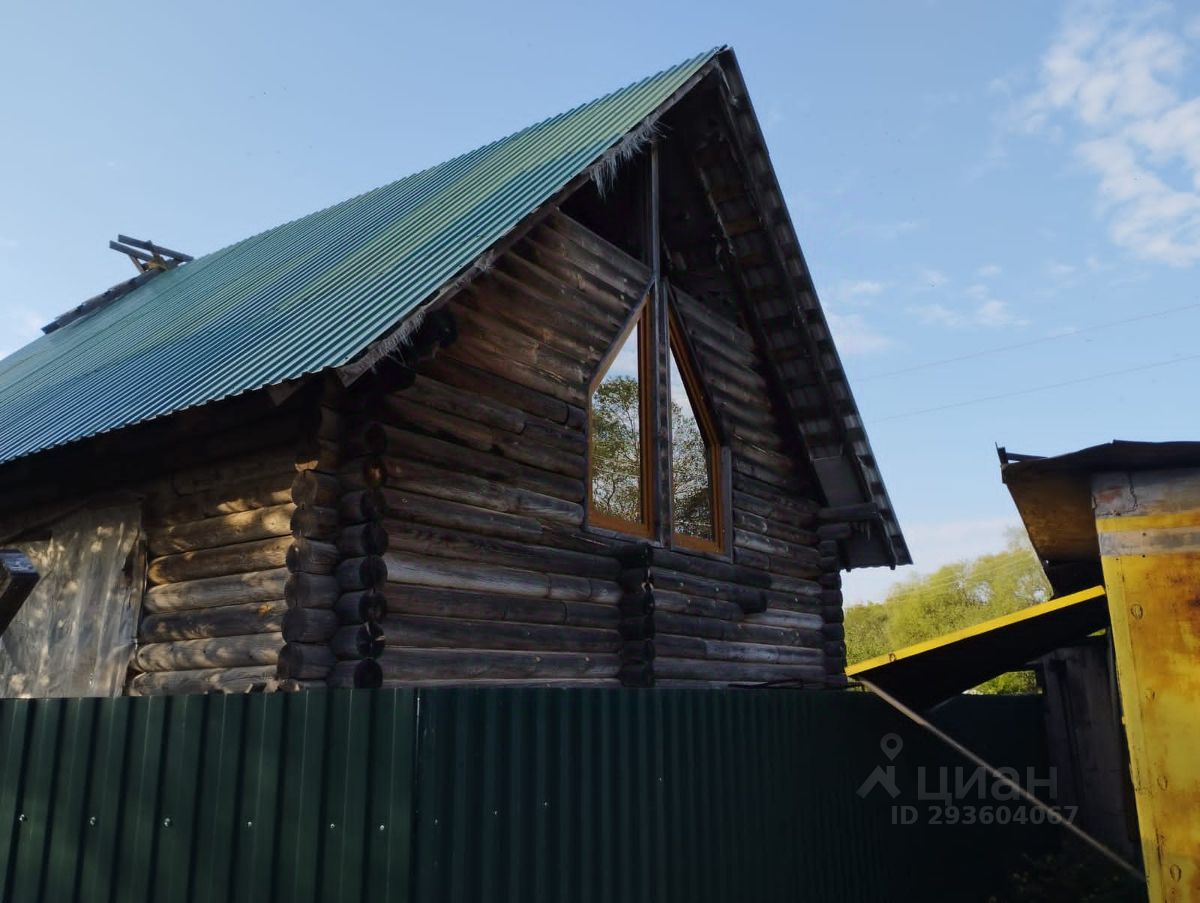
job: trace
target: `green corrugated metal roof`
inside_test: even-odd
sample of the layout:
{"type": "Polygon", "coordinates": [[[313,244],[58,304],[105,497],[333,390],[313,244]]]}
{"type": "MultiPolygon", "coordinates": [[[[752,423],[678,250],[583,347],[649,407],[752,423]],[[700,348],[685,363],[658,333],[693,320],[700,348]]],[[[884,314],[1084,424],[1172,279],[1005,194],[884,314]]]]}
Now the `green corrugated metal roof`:
{"type": "Polygon", "coordinates": [[[452,160],[200,258],[154,278],[105,307],[40,338],[0,362],[0,463],[107,431],[347,363],[414,310],[650,115],[719,51],[713,50],[596,100],[452,160]]]}

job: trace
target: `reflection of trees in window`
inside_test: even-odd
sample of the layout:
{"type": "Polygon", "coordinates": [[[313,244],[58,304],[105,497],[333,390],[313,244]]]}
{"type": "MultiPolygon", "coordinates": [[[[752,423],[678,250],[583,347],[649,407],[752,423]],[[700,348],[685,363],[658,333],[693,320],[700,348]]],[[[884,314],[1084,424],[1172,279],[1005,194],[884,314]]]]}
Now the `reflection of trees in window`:
{"type": "Polygon", "coordinates": [[[647,388],[645,372],[650,354],[645,330],[648,303],[630,330],[608,358],[607,367],[590,397],[590,518],[595,525],[650,536],[650,499],[646,490],[650,480],[669,480],[671,507],[671,533],[679,545],[706,551],[719,551],[717,524],[720,519],[716,480],[717,441],[712,419],[702,404],[699,385],[680,341],[672,328],[669,359],[670,413],[670,448],[670,474],[653,473],[646,408],[647,388]]]}
{"type": "Polygon", "coordinates": [[[592,401],[592,499],[594,510],[606,516],[636,523],[642,519],[641,482],[642,465],[641,450],[640,388],[637,380],[629,375],[605,379],[597,388],[592,401]]]}
{"type": "Polygon", "coordinates": [[[591,455],[590,492],[592,521],[601,526],[648,535],[650,531],[648,505],[644,485],[647,479],[648,453],[648,429],[644,399],[646,388],[644,375],[647,337],[644,323],[650,306],[646,303],[634,324],[610,358],[600,382],[594,388],[590,404],[591,428],[591,455]]]}
{"type": "Polygon", "coordinates": [[[671,482],[673,519],[672,530],[676,537],[685,541],[690,538],[713,544],[717,541],[714,467],[716,444],[710,420],[703,416],[694,373],[672,334],[669,379],[671,398],[671,482]]]}
{"type": "MultiPolygon", "coordinates": [[[[640,474],[641,461],[639,386],[633,377],[621,376],[602,381],[593,398],[592,421],[592,498],[595,509],[607,515],[634,522],[639,521],[641,510],[640,474]]],[[[672,495],[675,533],[713,539],[710,464],[711,455],[693,413],[672,400],[672,495]]]]}
{"type": "Polygon", "coordinates": [[[671,403],[671,440],[673,533],[714,540],[710,467],[711,455],[694,414],[689,406],[681,406],[673,397],[671,403]]]}

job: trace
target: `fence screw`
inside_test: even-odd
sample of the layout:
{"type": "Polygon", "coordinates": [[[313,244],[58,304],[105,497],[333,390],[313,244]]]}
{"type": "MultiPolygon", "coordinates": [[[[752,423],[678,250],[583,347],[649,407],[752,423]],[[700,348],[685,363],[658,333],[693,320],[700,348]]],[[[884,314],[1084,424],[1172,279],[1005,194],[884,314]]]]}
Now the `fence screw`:
{"type": "Polygon", "coordinates": [[[168,828],[171,826],[172,822],[170,817],[164,818],[162,823],[164,828],[168,828]]]}
{"type": "Polygon", "coordinates": [[[96,816],[91,816],[88,820],[88,826],[94,826],[97,824],[97,820],[96,816]]]}
{"type": "Polygon", "coordinates": [[[28,817],[23,813],[19,813],[17,820],[22,823],[26,821],[28,817]]]}

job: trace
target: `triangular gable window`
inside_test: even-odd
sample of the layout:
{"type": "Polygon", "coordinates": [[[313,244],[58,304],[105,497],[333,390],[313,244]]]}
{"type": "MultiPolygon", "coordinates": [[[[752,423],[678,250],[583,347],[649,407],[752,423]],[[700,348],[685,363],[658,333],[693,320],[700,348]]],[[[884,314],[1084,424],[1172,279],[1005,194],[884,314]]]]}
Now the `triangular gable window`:
{"type": "Polygon", "coordinates": [[[654,355],[649,324],[655,308],[650,294],[630,317],[628,324],[601,363],[589,395],[590,428],[588,505],[590,525],[647,538],[654,538],[654,489],[661,480],[663,504],[668,503],[670,544],[695,551],[722,552],[723,514],[721,476],[721,453],[716,426],[684,336],[671,312],[665,391],[660,403],[670,405],[670,434],[659,437],[671,453],[660,469],[654,466],[652,370],[654,355]]]}
{"type": "Polygon", "coordinates": [[[647,536],[651,533],[650,498],[649,391],[649,302],[645,300],[600,367],[600,374],[593,384],[589,400],[591,431],[589,482],[590,522],[601,527],[647,536]]]}
{"type": "Polygon", "coordinates": [[[672,534],[675,545],[702,551],[720,551],[721,498],[718,488],[720,469],[720,452],[714,420],[706,405],[695,368],[687,353],[686,345],[672,317],[670,342],[671,472],[672,534]]]}

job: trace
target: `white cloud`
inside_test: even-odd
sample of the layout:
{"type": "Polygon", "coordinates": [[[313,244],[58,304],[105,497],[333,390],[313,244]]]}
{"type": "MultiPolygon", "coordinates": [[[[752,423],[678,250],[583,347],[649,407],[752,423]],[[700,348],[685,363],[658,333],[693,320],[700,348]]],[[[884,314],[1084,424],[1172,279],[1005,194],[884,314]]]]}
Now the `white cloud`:
{"type": "Polygon", "coordinates": [[[860,280],[840,280],[829,290],[822,295],[827,306],[834,305],[863,306],[869,304],[871,300],[881,294],[886,287],[884,283],[874,280],[864,279],[860,280]]]}
{"type": "Polygon", "coordinates": [[[915,570],[906,568],[895,571],[880,569],[866,569],[852,572],[844,576],[843,591],[848,603],[881,601],[893,585],[911,577],[916,573],[928,574],[947,564],[1001,551],[1006,547],[1010,531],[1021,528],[1016,518],[987,518],[934,522],[905,522],[903,526],[905,538],[913,558],[915,570]]]}
{"type": "Polygon", "coordinates": [[[940,325],[954,327],[966,326],[966,321],[961,313],[953,310],[944,305],[936,303],[914,305],[908,308],[908,312],[916,316],[923,322],[930,325],[940,325]]]}
{"type": "Polygon", "coordinates": [[[1111,240],[1142,258],[1182,267],[1200,261],[1200,96],[1188,96],[1182,89],[1200,34],[1194,19],[1183,30],[1170,20],[1170,9],[1155,6],[1148,12],[1119,12],[1108,3],[1077,4],[1068,12],[1058,35],[1042,59],[1040,88],[1020,106],[1020,119],[1029,131],[1062,134],[1068,124],[1078,129],[1074,150],[1081,163],[1096,176],[1098,208],[1108,223],[1111,240]]]}
{"type": "Polygon", "coordinates": [[[845,287],[845,294],[851,297],[872,296],[880,294],[884,288],[883,283],[871,280],[861,280],[849,283],[845,287]]]}
{"type": "Polygon", "coordinates": [[[1065,279],[1073,275],[1076,271],[1076,266],[1055,261],[1051,261],[1047,266],[1047,270],[1052,277],[1056,279],[1065,279]]]}
{"type": "Polygon", "coordinates": [[[977,271],[977,276],[982,279],[988,279],[997,277],[1003,272],[1002,268],[997,264],[991,263],[980,267],[977,271]]]}
{"type": "Polygon", "coordinates": [[[1028,325],[1028,321],[1013,314],[1006,302],[996,299],[989,299],[978,305],[973,314],[976,323],[981,326],[991,328],[1028,325]]]}
{"type": "Polygon", "coordinates": [[[867,355],[885,351],[895,344],[892,338],[871,327],[860,313],[845,312],[845,308],[856,309],[869,308],[875,298],[885,292],[886,286],[882,281],[868,279],[850,280],[843,279],[837,282],[826,294],[826,317],[840,353],[851,355],[867,355]]]}
{"type": "Polygon", "coordinates": [[[931,268],[923,268],[920,272],[918,278],[922,288],[931,288],[935,289],[940,288],[945,285],[950,281],[948,276],[939,270],[931,268]]]}
{"type": "Polygon", "coordinates": [[[1029,321],[1014,314],[1007,302],[987,296],[986,289],[981,286],[970,286],[966,293],[972,300],[968,307],[961,310],[939,303],[933,303],[909,306],[908,312],[927,325],[935,325],[954,329],[977,328],[997,328],[1018,327],[1028,325],[1029,321]]]}
{"type": "Polygon", "coordinates": [[[859,314],[844,315],[830,312],[827,317],[837,348],[841,353],[849,355],[866,355],[884,351],[894,346],[894,342],[890,337],[871,328],[859,314]]]}

